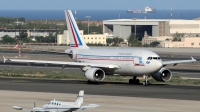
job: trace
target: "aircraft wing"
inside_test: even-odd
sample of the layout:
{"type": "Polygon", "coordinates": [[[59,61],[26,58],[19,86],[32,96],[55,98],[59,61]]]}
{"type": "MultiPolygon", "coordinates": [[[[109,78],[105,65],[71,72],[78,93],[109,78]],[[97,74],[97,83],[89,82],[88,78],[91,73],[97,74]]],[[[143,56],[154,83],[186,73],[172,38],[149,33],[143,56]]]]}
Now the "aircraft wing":
{"type": "Polygon", "coordinates": [[[47,53],[56,54],[68,54],[68,55],[73,53],[67,52],[63,52],[51,51],[40,51],[36,50],[34,51],[47,53]]]}
{"type": "Polygon", "coordinates": [[[192,56],[190,60],[183,60],[169,61],[163,61],[163,66],[170,65],[168,64],[173,64],[174,66],[180,63],[184,63],[195,62],[196,60],[196,58],[195,60],[192,56]]]}
{"type": "Polygon", "coordinates": [[[93,67],[106,68],[115,69],[119,69],[120,67],[120,66],[112,64],[102,64],[90,63],[86,63],[72,62],[56,61],[39,60],[32,60],[16,59],[8,59],[3,56],[4,60],[4,63],[8,61],[12,62],[27,63],[31,63],[29,64],[36,63],[48,65],[49,64],[64,65],[73,66],[82,67],[89,66],[93,67]]]}
{"type": "Polygon", "coordinates": [[[94,104],[90,104],[86,106],[80,106],[82,107],[78,110],[83,110],[93,108],[95,108],[101,105],[94,104]]]}

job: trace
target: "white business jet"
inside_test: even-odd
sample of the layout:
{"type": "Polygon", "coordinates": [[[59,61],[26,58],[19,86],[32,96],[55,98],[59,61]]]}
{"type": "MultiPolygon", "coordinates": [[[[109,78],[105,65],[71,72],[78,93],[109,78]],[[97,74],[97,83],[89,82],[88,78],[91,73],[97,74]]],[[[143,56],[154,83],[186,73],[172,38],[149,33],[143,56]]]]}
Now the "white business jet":
{"type": "Polygon", "coordinates": [[[70,10],[66,10],[65,12],[66,20],[67,25],[69,34],[70,42],[71,49],[69,49],[65,50],[65,53],[69,55],[75,62],[56,61],[40,60],[33,60],[11,59],[6,59],[4,56],[4,62],[6,61],[17,62],[25,62],[29,64],[30,65],[36,63],[41,63],[46,65],[51,64],[53,64],[62,65],[63,67],[68,66],[76,66],[81,68],[89,82],[99,82],[103,81],[106,75],[114,75],[129,76],[133,76],[133,78],[128,80],[131,85],[132,84],[139,84],[139,79],[137,79],[137,76],[143,76],[144,80],[143,85],[148,85],[148,76],[152,76],[155,80],[165,82],[170,80],[172,76],[172,74],[170,70],[163,67],[169,64],[173,64],[176,65],[180,63],[182,63],[195,62],[196,60],[192,57],[188,60],[165,61],[162,61],[159,55],[153,52],[148,50],[138,49],[132,48],[134,49],[91,49],[84,43],[83,39],[80,34],[75,20],[70,10]]]}
{"type": "Polygon", "coordinates": [[[35,112],[70,112],[78,110],[83,110],[91,108],[95,108],[99,106],[100,105],[94,104],[90,104],[86,106],[82,106],[83,100],[84,92],[85,91],[81,90],[78,95],[75,102],[66,102],[55,100],[55,99],[50,101],[48,104],[43,105],[43,107],[42,108],[36,107],[35,107],[31,109],[27,109],[17,106],[11,106],[14,108],[12,109],[21,110],[35,112]]]}

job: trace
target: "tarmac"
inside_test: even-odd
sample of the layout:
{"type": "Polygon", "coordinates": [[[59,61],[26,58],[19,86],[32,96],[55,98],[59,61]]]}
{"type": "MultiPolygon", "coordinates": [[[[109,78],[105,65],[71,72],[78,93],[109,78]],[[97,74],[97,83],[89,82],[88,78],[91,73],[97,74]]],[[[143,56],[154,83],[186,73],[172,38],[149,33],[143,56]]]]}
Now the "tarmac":
{"type": "Polygon", "coordinates": [[[86,112],[122,112],[120,111],[127,112],[199,112],[200,106],[199,107],[200,102],[200,98],[199,94],[200,90],[200,87],[196,86],[184,86],[162,85],[151,85],[145,87],[141,85],[130,85],[121,83],[106,83],[98,85],[89,85],[85,82],[73,81],[49,80],[27,79],[29,80],[23,79],[18,79],[16,78],[12,79],[8,79],[0,78],[0,104],[1,112],[19,112],[18,110],[14,110],[11,106],[20,106],[26,108],[33,108],[34,102],[35,102],[37,107],[42,107],[44,104],[53,99],[72,102],[74,102],[79,90],[84,90],[85,92],[83,105],[92,104],[97,104],[101,106],[93,109],[83,110],[86,112]]]}

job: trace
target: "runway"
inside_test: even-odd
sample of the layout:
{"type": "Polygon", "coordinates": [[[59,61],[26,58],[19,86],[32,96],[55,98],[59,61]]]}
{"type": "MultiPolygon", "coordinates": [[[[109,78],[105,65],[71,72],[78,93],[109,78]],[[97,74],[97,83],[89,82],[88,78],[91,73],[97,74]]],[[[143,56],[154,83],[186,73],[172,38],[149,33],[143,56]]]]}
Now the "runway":
{"type": "Polygon", "coordinates": [[[71,93],[75,94],[80,90],[86,90],[88,95],[100,95],[113,96],[134,97],[150,98],[163,99],[172,99],[187,100],[191,100],[200,101],[200,94],[199,96],[200,90],[200,86],[192,86],[172,85],[158,84],[146,86],[141,85],[143,84],[137,85],[130,85],[127,83],[103,82],[99,84],[87,84],[87,81],[66,80],[55,80],[35,79],[14,78],[0,78],[0,90],[4,90],[25,91],[38,92],[59,93],[71,93]]]}

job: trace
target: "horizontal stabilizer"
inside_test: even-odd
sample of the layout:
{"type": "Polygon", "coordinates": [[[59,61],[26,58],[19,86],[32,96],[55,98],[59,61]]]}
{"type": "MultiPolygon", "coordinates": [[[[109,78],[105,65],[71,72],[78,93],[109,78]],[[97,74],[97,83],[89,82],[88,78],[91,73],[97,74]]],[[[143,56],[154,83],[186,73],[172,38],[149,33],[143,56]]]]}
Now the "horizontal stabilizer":
{"type": "Polygon", "coordinates": [[[95,108],[101,105],[94,104],[90,104],[86,106],[81,106],[80,110],[83,110],[93,108],[95,108]]]}
{"type": "Polygon", "coordinates": [[[22,110],[22,107],[16,106],[12,106],[12,108],[18,110],[22,110]]]}

